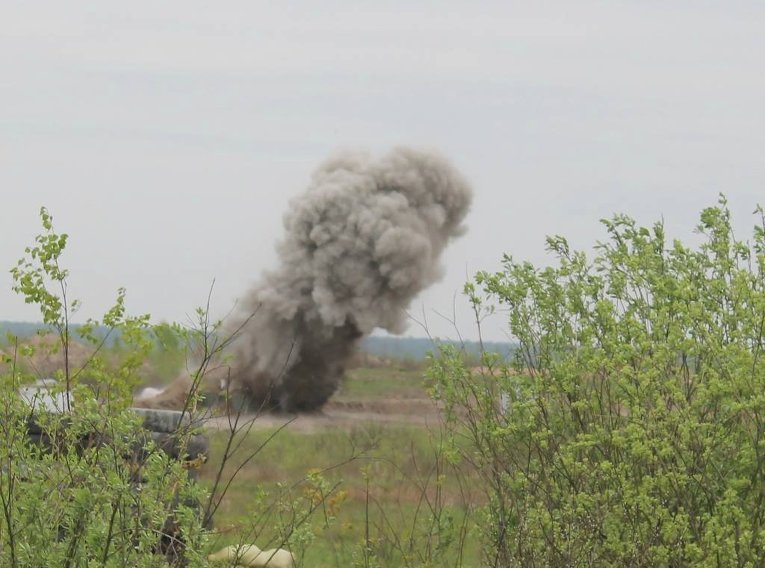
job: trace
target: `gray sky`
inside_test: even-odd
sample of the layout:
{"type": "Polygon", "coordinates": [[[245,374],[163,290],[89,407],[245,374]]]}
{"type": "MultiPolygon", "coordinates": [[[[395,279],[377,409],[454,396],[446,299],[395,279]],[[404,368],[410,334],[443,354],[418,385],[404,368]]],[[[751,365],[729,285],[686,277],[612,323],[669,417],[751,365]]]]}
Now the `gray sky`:
{"type": "MultiPolygon", "coordinates": [[[[649,224],[663,215],[672,236],[689,237],[700,210],[725,191],[740,225],[746,229],[765,185],[765,3],[688,1],[434,2],[307,2],[87,2],[3,2],[0,6],[0,282],[0,319],[38,320],[37,313],[11,292],[10,269],[39,230],[38,209],[43,204],[54,214],[56,227],[72,238],[64,262],[72,271],[71,292],[85,302],[80,317],[100,315],[121,285],[127,287],[130,312],[152,314],[153,319],[186,321],[216,278],[212,308],[221,316],[276,259],[272,247],[281,235],[281,219],[289,198],[303,191],[313,167],[335,149],[361,146],[380,153],[397,144],[433,147],[447,155],[472,183],[476,193],[467,235],[447,249],[445,280],[421,295],[410,311],[420,320],[424,312],[432,334],[455,337],[456,331],[434,312],[449,313],[466,277],[480,269],[497,269],[503,252],[543,264],[545,234],[565,234],[576,247],[588,247],[604,235],[597,220],[619,210],[649,224]]],[[[475,337],[469,314],[458,297],[457,324],[463,336],[475,337]]],[[[502,339],[504,323],[498,317],[486,324],[488,337],[502,339]]],[[[409,334],[424,334],[415,324],[409,334]]]]}

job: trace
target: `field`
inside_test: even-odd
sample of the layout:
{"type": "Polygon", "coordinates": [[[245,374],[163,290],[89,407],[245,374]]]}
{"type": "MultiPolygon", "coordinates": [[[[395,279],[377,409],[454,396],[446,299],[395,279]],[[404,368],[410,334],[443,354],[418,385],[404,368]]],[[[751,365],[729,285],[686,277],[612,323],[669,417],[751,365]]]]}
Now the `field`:
{"type": "MultiPolygon", "coordinates": [[[[344,566],[480,566],[479,545],[474,525],[473,508],[485,501],[468,474],[449,461],[450,449],[442,433],[441,412],[427,394],[422,363],[373,358],[348,371],[344,383],[321,412],[294,416],[279,414],[241,415],[235,425],[217,408],[217,416],[204,422],[211,449],[208,460],[198,471],[200,483],[212,493],[213,533],[206,551],[213,552],[229,544],[254,543],[263,549],[287,546],[295,553],[299,566],[321,567],[344,566]],[[231,439],[232,426],[238,433],[231,439]]],[[[142,370],[148,384],[159,387],[169,384],[186,362],[181,349],[153,350],[142,370]]],[[[20,362],[38,377],[50,376],[62,366],[60,354],[48,348],[52,338],[33,337],[24,342],[37,348],[20,362]]],[[[76,343],[74,351],[75,367],[92,355],[86,347],[76,343]]],[[[119,349],[111,348],[106,354],[107,360],[120,358],[119,349]]]]}
{"type": "MultiPolygon", "coordinates": [[[[262,548],[277,546],[288,540],[301,565],[314,567],[345,566],[419,566],[429,564],[443,566],[479,566],[478,549],[468,512],[481,496],[472,494],[465,475],[448,464],[440,429],[439,411],[426,395],[421,368],[388,366],[350,370],[344,385],[320,414],[297,416],[242,416],[239,423],[248,425],[236,440],[238,450],[221,471],[223,480],[240,468],[213,517],[216,535],[209,548],[213,550],[232,543],[255,543],[262,548]]],[[[217,419],[207,424],[211,445],[210,459],[201,471],[201,482],[212,489],[221,466],[230,429],[227,419],[217,419]]]]}

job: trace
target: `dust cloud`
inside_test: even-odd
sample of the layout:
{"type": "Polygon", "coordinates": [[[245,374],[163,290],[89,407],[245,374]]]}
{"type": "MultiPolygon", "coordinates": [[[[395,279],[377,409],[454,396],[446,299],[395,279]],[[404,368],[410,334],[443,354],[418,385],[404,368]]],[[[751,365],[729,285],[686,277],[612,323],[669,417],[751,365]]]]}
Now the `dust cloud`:
{"type": "Polygon", "coordinates": [[[406,327],[408,306],[418,293],[439,279],[443,270],[438,260],[446,245],[464,232],[463,221],[469,209],[472,192],[464,178],[442,157],[434,153],[399,147],[378,160],[363,152],[345,152],[335,155],[316,170],[305,193],[292,200],[283,221],[286,234],[277,246],[279,267],[264,274],[245,297],[229,329],[238,333],[234,342],[229,388],[244,395],[251,405],[291,411],[318,410],[337,389],[347,363],[360,339],[377,328],[400,334],[406,327]]]}

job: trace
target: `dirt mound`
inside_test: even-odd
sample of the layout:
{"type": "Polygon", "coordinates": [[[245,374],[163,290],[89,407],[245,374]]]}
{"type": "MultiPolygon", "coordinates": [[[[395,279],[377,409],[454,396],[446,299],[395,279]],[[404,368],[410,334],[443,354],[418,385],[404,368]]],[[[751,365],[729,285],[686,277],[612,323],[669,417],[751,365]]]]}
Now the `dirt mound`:
{"type": "Polygon", "coordinates": [[[184,408],[192,383],[191,379],[187,375],[182,375],[177,378],[158,394],[152,398],[137,400],[134,402],[134,406],[140,408],[162,409],[169,410],[181,410],[184,408]]]}
{"type": "Polygon", "coordinates": [[[250,424],[257,429],[286,427],[293,431],[304,433],[311,433],[326,429],[349,431],[374,425],[413,425],[436,427],[442,422],[442,412],[438,405],[427,399],[392,398],[366,401],[340,401],[330,400],[321,411],[297,414],[264,412],[243,414],[235,423],[232,416],[216,415],[208,418],[205,423],[206,428],[227,431],[236,423],[240,428],[250,424]]]}
{"type": "MultiPolygon", "coordinates": [[[[186,373],[177,377],[158,394],[149,398],[136,399],[134,403],[135,407],[158,409],[183,410],[192,387],[192,380],[190,375],[186,373]]],[[[199,393],[204,396],[214,398],[224,391],[227,379],[228,368],[224,366],[210,368],[205,372],[199,385],[199,393]]]]}
{"type": "MultiPolygon", "coordinates": [[[[51,333],[44,335],[36,335],[19,340],[18,346],[14,345],[5,347],[5,353],[10,360],[15,360],[17,365],[23,370],[41,378],[53,378],[57,372],[64,372],[65,366],[65,355],[59,338],[51,333]]],[[[78,341],[69,339],[68,359],[70,374],[74,375],[87,368],[88,363],[94,354],[94,349],[78,341]]],[[[5,363],[6,370],[11,364],[5,363]]]]}

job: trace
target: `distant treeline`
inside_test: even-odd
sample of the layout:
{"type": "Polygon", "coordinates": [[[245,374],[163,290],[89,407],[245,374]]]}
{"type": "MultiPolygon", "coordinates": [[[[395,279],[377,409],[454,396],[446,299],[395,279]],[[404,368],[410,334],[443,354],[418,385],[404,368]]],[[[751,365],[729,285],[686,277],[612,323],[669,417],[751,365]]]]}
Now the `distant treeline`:
{"type": "MultiPolygon", "coordinates": [[[[386,358],[399,359],[422,360],[430,353],[434,353],[440,347],[449,345],[463,351],[470,356],[479,357],[481,353],[481,343],[474,341],[466,341],[462,342],[425,338],[400,337],[392,336],[371,336],[364,339],[361,344],[361,351],[386,358]]],[[[507,358],[513,354],[515,345],[507,342],[483,342],[484,351],[496,353],[507,358]]]]}
{"type": "MultiPolygon", "coordinates": [[[[478,357],[481,352],[481,346],[478,342],[470,341],[460,342],[426,338],[422,338],[387,336],[371,336],[364,339],[361,343],[361,351],[373,355],[392,359],[422,361],[429,354],[437,351],[440,346],[450,345],[464,351],[467,355],[478,357]]],[[[0,321],[0,343],[5,343],[5,339],[8,334],[20,337],[27,337],[47,328],[42,323],[0,321]]],[[[507,342],[484,342],[483,346],[485,351],[497,353],[504,357],[509,357],[514,352],[514,345],[507,342]]],[[[96,336],[105,336],[108,328],[98,328],[93,331],[96,336]]],[[[78,326],[74,325],[73,329],[75,337],[78,326]]],[[[109,339],[118,340],[116,335],[109,339]]]]}
{"type": "Polygon", "coordinates": [[[40,323],[22,322],[0,321],[0,335],[1,333],[4,341],[7,334],[19,337],[27,337],[35,334],[40,330],[45,330],[46,326],[40,323]]]}
{"type": "MultiPolygon", "coordinates": [[[[0,344],[7,343],[8,336],[13,336],[23,338],[37,334],[39,332],[50,332],[54,330],[50,327],[38,322],[24,322],[0,321],[0,344]]],[[[109,334],[109,328],[101,326],[97,326],[93,331],[93,335],[98,338],[103,338],[109,336],[106,345],[112,345],[114,341],[119,340],[119,334],[118,330],[112,330],[109,334]]],[[[71,336],[76,339],[80,339],[77,330],[81,326],[76,324],[70,324],[71,336]]]]}

